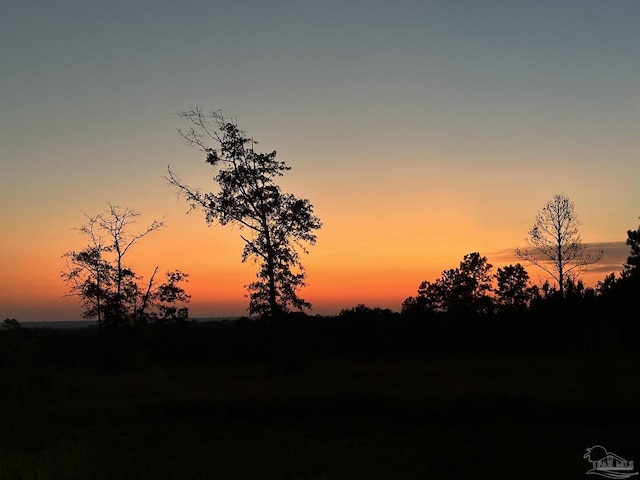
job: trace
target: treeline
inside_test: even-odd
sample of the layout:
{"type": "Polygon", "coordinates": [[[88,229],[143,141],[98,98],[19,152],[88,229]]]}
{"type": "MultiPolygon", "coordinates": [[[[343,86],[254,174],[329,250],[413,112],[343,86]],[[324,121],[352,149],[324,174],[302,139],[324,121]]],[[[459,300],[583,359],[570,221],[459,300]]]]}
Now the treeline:
{"type": "MultiPolygon", "coordinates": [[[[620,275],[610,274],[591,289],[568,275],[562,290],[548,282],[541,286],[532,285],[525,268],[519,264],[502,267],[492,274],[492,265],[477,252],[466,255],[458,268],[445,270],[440,278],[420,284],[417,295],[408,297],[399,312],[372,306],[358,305],[331,316],[312,315],[304,312],[291,312],[221,321],[201,322],[190,320],[186,314],[174,319],[176,308],[172,307],[169,318],[162,316],[146,322],[116,321],[117,329],[105,328],[104,322],[88,328],[76,330],[25,328],[15,319],[5,319],[0,330],[0,366],[39,364],[82,365],[110,370],[164,362],[173,364],[266,362],[288,368],[297,368],[311,361],[328,357],[340,359],[443,356],[464,353],[545,355],[572,352],[612,352],[637,350],[640,327],[637,317],[640,304],[640,228],[627,231],[630,253],[620,275]]],[[[181,299],[170,295],[161,299],[174,301],[181,299]]]]}
{"type": "Polygon", "coordinates": [[[559,300],[551,298],[543,300],[527,311],[507,314],[466,314],[399,312],[361,305],[345,310],[335,317],[292,313],[285,315],[277,322],[267,319],[243,317],[233,320],[204,322],[190,321],[180,324],[145,324],[121,329],[116,340],[95,327],[76,329],[28,328],[16,326],[0,331],[0,363],[1,367],[23,369],[38,365],[54,365],[116,371],[159,364],[182,365],[211,364],[270,364],[277,368],[294,369],[303,368],[309,363],[326,359],[349,360],[384,360],[396,358],[413,358],[420,359],[464,354],[551,355],[637,351],[640,327],[635,316],[625,310],[624,305],[603,296],[559,300]]]}

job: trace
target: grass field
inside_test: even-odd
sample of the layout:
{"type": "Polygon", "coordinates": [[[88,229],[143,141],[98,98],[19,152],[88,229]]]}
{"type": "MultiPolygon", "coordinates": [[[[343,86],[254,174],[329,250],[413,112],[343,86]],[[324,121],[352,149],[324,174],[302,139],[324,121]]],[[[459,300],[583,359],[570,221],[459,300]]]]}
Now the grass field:
{"type": "Polygon", "coordinates": [[[431,358],[343,359],[318,357],[294,369],[283,369],[269,363],[208,363],[185,365],[141,362],[134,368],[109,373],[77,366],[46,365],[24,361],[6,365],[1,374],[3,392],[0,416],[0,479],[156,479],[465,479],[523,479],[582,478],[591,465],[582,457],[587,447],[599,444],[627,459],[640,461],[639,354],[602,352],[538,356],[524,355],[460,354],[431,358]]]}

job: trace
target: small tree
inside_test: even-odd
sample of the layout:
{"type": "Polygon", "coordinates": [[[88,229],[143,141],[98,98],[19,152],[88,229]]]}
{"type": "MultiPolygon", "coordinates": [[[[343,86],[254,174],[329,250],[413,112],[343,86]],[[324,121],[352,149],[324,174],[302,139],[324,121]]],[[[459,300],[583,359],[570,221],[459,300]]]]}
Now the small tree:
{"type": "Polygon", "coordinates": [[[183,282],[187,282],[188,274],[182,272],[178,270],[166,272],[167,281],[156,289],[153,296],[157,304],[158,313],[158,317],[162,322],[176,323],[185,322],[188,318],[188,307],[179,307],[179,304],[185,304],[189,302],[191,298],[180,285],[183,282]]]}
{"type": "Polygon", "coordinates": [[[189,123],[189,129],[178,131],[188,145],[199,148],[205,155],[205,161],[217,170],[214,180],[218,188],[217,192],[204,193],[184,185],[169,168],[166,180],[176,187],[193,209],[203,209],[207,223],[234,224],[249,233],[240,235],[244,245],[242,261],[252,258],[259,266],[256,281],[246,286],[250,296],[249,313],[274,317],[292,307],[299,310],[310,309],[312,305],[298,296],[297,290],[305,285],[306,274],[300,260],[300,253],[308,253],[306,246],[315,244],[316,238],[315,231],[321,227],[320,219],[314,215],[312,206],[309,201],[281,191],[275,180],[291,168],[284,162],[276,159],[276,152],[260,153],[255,150],[257,142],[245,134],[236,123],[225,118],[219,110],[206,114],[197,108],[180,114],[189,123]]]}
{"type": "Polygon", "coordinates": [[[616,287],[617,281],[615,274],[612,272],[606,276],[603,280],[597,282],[596,289],[596,293],[603,296],[605,295],[609,295],[613,292],[616,287]]]}
{"type": "Polygon", "coordinates": [[[496,303],[498,307],[501,311],[525,311],[530,305],[531,301],[538,297],[539,293],[538,287],[530,283],[529,276],[525,268],[519,263],[515,265],[508,265],[503,268],[498,268],[495,277],[497,284],[495,291],[496,303]]]}
{"type": "Polygon", "coordinates": [[[115,328],[124,324],[143,323],[159,314],[152,315],[153,308],[159,308],[158,301],[184,301],[188,296],[182,291],[176,291],[173,298],[169,298],[162,289],[177,289],[177,283],[185,279],[187,275],[178,271],[168,274],[168,284],[155,286],[156,267],[147,284],[142,283],[143,278],[139,276],[125,262],[126,255],[139,240],[164,226],[162,221],[154,221],[139,233],[130,233],[130,228],[139,214],[134,210],[109,204],[108,211],[92,217],[86,215],[89,221],[78,230],[89,239],[89,244],[82,251],[69,251],[63,255],[67,262],[66,269],[60,275],[69,287],[69,295],[79,297],[84,307],[83,318],[96,318],[100,329],[104,326],[115,328]]]}
{"type": "Polygon", "coordinates": [[[517,247],[514,252],[515,256],[521,260],[528,262],[542,269],[557,281],[560,297],[564,297],[567,278],[575,282],[579,273],[589,265],[596,263],[602,258],[604,252],[600,251],[595,254],[587,253],[586,246],[581,243],[579,232],[579,223],[574,204],[565,194],[556,194],[537,215],[534,225],[528,233],[526,241],[531,248],[523,248],[517,247]]]}
{"type": "Polygon", "coordinates": [[[6,318],[2,323],[2,327],[6,329],[13,329],[20,328],[21,326],[18,320],[14,318],[6,318]]]}

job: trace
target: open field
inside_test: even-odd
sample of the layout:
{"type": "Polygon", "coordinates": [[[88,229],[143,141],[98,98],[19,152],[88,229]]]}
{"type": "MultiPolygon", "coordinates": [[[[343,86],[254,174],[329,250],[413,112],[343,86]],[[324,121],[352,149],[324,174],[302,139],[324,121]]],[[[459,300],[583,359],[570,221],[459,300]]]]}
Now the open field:
{"type": "Polygon", "coordinates": [[[24,349],[4,364],[1,375],[2,395],[0,414],[0,479],[346,479],[581,478],[591,466],[582,457],[586,448],[598,443],[628,459],[640,460],[640,411],[640,355],[634,351],[569,352],[543,355],[472,353],[417,357],[355,358],[313,357],[290,369],[269,361],[166,363],[140,357],[130,367],[111,372],[62,362],[44,364],[24,349]]]}

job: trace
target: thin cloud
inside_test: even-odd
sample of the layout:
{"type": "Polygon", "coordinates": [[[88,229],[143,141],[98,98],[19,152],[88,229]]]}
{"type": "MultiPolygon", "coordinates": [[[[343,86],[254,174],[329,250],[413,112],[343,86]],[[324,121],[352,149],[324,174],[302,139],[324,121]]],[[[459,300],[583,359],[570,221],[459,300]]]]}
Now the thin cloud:
{"type": "MultiPolygon", "coordinates": [[[[616,242],[602,242],[584,243],[587,252],[595,254],[602,250],[604,254],[603,258],[598,262],[587,267],[588,272],[609,274],[610,273],[619,273],[622,269],[631,251],[624,241],[618,241],[616,242]]],[[[497,267],[510,264],[524,263],[514,255],[515,248],[511,249],[504,249],[493,252],[486,255],[489,262],[493,264],[497,267]]]]}

